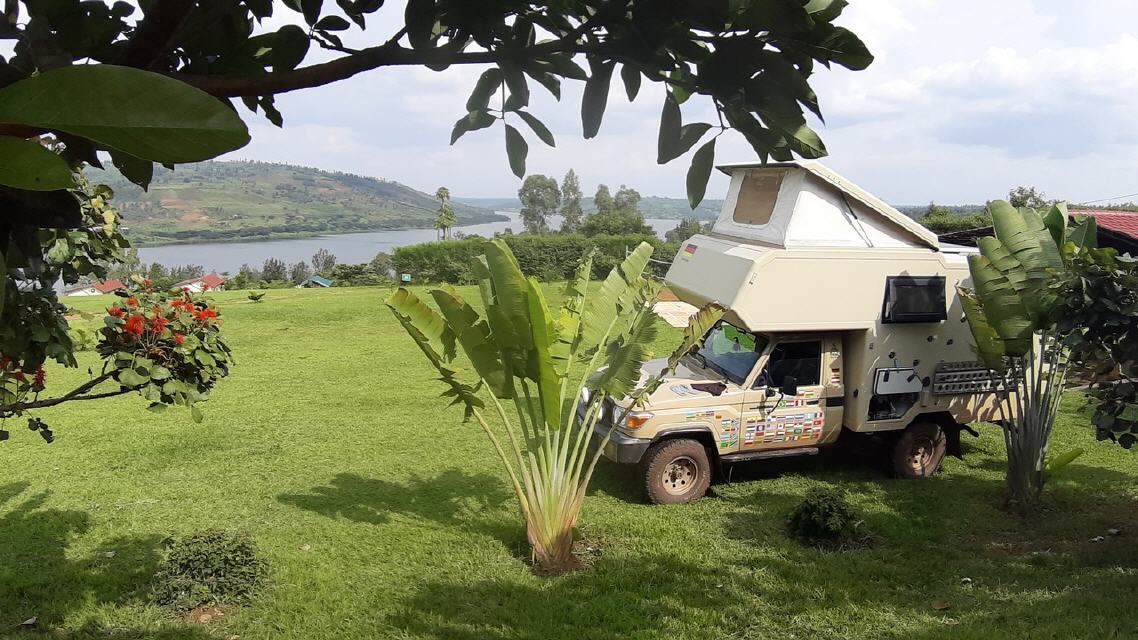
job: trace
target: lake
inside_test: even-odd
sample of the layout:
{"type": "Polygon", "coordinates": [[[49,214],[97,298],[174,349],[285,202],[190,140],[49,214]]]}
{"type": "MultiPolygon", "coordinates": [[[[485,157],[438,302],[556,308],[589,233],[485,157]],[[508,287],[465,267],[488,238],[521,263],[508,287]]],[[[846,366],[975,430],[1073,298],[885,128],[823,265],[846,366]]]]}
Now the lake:
{"type": "MultiPolygon", "coordinates": [[[[193,264],[202,266],[206,272],[227,272],[235,275],[243,263],[259,269],[267,258],[278,258],[289,264],[303,261],[310,262],[313,255],[322,247],[335,255],[339,263],[369,263],[378,252],[393,253],[393,248],[437,240],[437,231],[427,228],[331,235],[297,239],[244,242],[187,244],[137,248],[140,260],[145,263],[157,262],[167,266],[173,266],[193,264]]],[[[455,227],[464,234],[490,237],[509,228],[518,233],[523,228],[518,212],[498,211],[511,219],[504,221],[455,227]]],[[[660,237],[677,225],[678,219],[645,219],[660,237]]],[[[561,216],[550,216],[550,228],[560,228],[561,216]]]]}

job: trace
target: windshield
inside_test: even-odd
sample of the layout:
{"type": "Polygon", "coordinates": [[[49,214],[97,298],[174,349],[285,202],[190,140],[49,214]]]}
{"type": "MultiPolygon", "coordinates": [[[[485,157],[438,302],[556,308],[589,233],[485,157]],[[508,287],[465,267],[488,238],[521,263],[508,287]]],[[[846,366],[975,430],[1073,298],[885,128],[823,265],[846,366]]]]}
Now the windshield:
{"type": "Polygon", "coordinates": [[[721,321],[708,333],[699,349],[694,354],[701,364],[718,372],[735,384],[742,384],[754,366],[769,341],[765,337],[751,333],[721,321]]]}

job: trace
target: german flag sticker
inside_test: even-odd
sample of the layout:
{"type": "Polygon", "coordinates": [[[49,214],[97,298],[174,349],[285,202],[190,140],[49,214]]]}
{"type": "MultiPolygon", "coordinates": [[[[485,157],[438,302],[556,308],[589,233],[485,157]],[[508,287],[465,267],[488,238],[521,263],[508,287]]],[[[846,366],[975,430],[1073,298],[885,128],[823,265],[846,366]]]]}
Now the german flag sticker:
{"type": "Polygon", "coordinates": [[[697,246],[693,244],[687,244],[684,248],[684,252],[689,255],[694,255],[695,251],[696,253],[697,246]]]}

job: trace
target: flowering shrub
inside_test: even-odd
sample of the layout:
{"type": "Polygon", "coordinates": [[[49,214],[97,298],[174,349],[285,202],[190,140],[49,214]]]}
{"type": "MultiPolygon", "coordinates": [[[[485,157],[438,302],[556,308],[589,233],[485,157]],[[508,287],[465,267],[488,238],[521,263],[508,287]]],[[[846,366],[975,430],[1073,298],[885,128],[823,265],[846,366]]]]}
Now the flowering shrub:
{"type": "Polygon", "coordinates": [[[157,410],[171,404],[188,406],[196,423],[203,417],[195,403],[206,399],[215,382],[228,374],[231,361],[231,352],[220,332],[220,315],[213,303],[201,294],[193,294],[189,290],[159,291],[150,288],[150,280],[143,280],[141,288],[123,296],[108,308],[97,351],[105,360],[104,373],[109,372],[121,387],[136,390],[157,410]]]}
{"type": "MultiPolygon", "coordinates": [[[[228,375],[232,361],[231,352],[220,331],[220,314],[212,301],[203,295],[184,290],[163,291],[154,289],[150,281],[135,277],[131,293],[120,293],[120,298],[107,308],[95,350],[103,359],[102,372],[76,389],[60,397],[39,399],[46,386],[46,375],[42,366],[26,370],[12,357],[0,357],[0,419],[27,415],[32,411],[75,400],[95,399],[136,392],[149,401],[151,410],[163,410],[169,405],[188,406],[193,421],[200,422],[203,417],[197,403],[208,399],[209,392],[219,379],[228,375]],[[95,393],[95,388],[104,383],[117,383],[118,389],[95,393]]],[[[44,420],[28,415],[28,426],[50,443],[55,436],[44,420]]],[[[0,430],[0,440],[8,439],[7,431],[0,430]]]]}

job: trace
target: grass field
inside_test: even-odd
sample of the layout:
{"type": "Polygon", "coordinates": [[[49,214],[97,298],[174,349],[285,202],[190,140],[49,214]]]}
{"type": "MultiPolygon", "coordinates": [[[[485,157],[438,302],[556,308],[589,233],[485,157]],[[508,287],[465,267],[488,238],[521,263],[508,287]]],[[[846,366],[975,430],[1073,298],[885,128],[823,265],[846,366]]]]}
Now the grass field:
{"type": "MultiPolygon", "coordinates": [[[[778,639],[917,638],[1138,638],[1138,513],[1134,454],[1098,442],[1070,397],[1056,431],[1054,450],[1087,449],[1047,490],[1047,512],[1028,522],[1001,512],[1003,442],[994,426],[967,440],[965,460],[949,459],[941,476],[915,483],[890,479],[872,457],[835,455],[739,466],[709,499],[681,507],[643,505],[633,469],[600,465],[580,525],[595,554],[588,570],[554,579],[534,577],[527,565],[521,520],[489,446],[475,426],[460,424],[461,410],[444,408],[425,360],[382,305],[386,289],[272,290],[261,305],[249,303],[240,292],[217,294],[239,365],[205,406],[207,421],[197,426],[180,410],[153,415],[136,396],[42,411],[57,433],[52,446],[20,427],[0,447],[0,634],[15,637],[318,639],[394,638],[519,639],[735,638],[778,639]],[[214,527],[247,530],[271,562],[271,584],[253,603],[207,625],[189,625],[146,603],[146,591],[166,537],[214,527]],[[872,547],[842,553],[803,549],[783,533],[784,515],[810,488],[827,485],[844,488],[877,536],[872,547]],[[36,615],[40,631],[19,631],[18,623],[36,615]],[[1116,527],[1123,535],[1090,541],[1116,527]]],[[[50,370],[49,389],[65,390],[86,372],[50,370]]],[[[660,338],[661,353],[677,338],[669,329],[660,338]]],[[[88,299],[77,304],[94,311],[107,300],[88,299]]]]}

